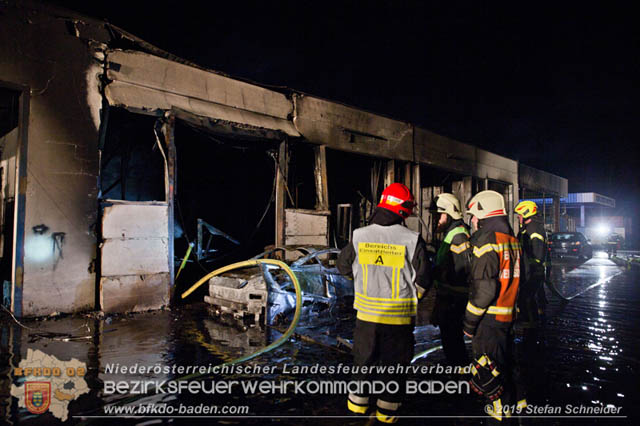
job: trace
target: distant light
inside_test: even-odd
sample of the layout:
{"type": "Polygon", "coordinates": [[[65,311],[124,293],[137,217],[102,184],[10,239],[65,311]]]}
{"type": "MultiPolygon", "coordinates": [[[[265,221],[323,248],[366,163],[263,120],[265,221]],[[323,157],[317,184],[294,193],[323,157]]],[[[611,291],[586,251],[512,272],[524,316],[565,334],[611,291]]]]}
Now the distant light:
{"type": "Polygon", "coordinates": [[[609,226],[605,224],[598,224],[596,228],[596,233],[601,236],[605,236],[609,235],[611,230],[609,226]]]}

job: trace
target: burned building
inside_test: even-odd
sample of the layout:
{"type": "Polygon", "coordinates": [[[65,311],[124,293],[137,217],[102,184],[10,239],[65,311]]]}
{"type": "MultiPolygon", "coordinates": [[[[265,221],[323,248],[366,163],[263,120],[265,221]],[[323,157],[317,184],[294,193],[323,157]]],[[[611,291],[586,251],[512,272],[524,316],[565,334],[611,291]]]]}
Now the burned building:
{"type": "MultiPolygon", "coordinates": [[[[176,289],[176,259],[183,258],[191,242],[195,247],[194,259],[209,265],[250,257],[270,246],[341,246],[350,238],[351,230],[363,223],[378,199],[384,185],[396,181],[406,183],[417,196],[420,218],[411,218],[407,224],[431,240],[430,200],[441,191],[454,192],[464,201],[483,188],[503,193],[511,212],[519,194],[519,162],[433,133],[414,125],[292,90],[267,88],[200,67],[161,50],[111,24],[34,2],[0,3],[0,105],[2,293],[3,304],[18,316],[36,316],[96,309],[112,312],[152,310],[169,304],[176,289]]],[[[566,196],[566,179],[537,180],[536,191],[566,196]],[[558,188],[545,189],[545,182],[560,183],[558,188]]]]}

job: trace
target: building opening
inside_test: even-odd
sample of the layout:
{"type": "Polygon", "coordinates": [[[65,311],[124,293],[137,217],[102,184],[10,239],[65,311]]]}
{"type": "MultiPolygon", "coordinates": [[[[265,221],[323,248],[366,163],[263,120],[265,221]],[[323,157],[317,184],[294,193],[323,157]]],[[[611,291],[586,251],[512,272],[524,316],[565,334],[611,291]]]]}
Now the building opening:
{"type": "Polygon", "coordinates": [[[0,87],[0,253],[1,257],[0,262],[0,303],[5,307],[11,310],[12,302],[12,272],[14,260],[14,229],[17,164],[19,141],[19,116],[20,92],[0,87]]]}
{"type": "MultiPolygon", "coordinates": [[[[176,162],[177,166],[174,214],[176,223],[175,244],[176,261],[180,264],[191,242],[194,247],[176,285],[176,292],[182,291],[208,272],[227,264],[248,259],[262,252],[269,246],[274,244],[274,216],[276,168],[281,166],[278,157],[278,141],[246,137],[234,137],[224,133],[215,133],[176,119],[175,130],[176,162]]],[[[301,187],[295,194],[299,202],[304,198],[301,187]]]]}

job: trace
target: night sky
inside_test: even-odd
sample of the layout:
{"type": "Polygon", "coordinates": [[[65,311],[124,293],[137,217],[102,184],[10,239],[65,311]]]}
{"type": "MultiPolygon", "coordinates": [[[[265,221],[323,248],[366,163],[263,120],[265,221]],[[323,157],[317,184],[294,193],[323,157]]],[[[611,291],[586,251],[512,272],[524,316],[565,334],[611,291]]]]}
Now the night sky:
{"type": "Polygon", "coordinates": [[[568,178],[570,191],[595,191],[615,198],[631,217],[640,206],[638,127],[639,34],[631,2],[551,2],[477,2],[355,1],[172,2],[168,3],[114,0],[109,2],[59,1],[53,3],[108,21],[173,54],[218,71],[260,83],[288,87],[423,126],[432,131],[486,149],[568,178]]]}

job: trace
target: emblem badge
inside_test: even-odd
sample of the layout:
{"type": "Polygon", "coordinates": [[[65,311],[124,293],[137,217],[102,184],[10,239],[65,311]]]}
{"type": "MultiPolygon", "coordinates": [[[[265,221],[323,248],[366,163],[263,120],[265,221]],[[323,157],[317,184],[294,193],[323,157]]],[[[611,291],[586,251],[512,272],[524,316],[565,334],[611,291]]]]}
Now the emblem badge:
{"type": "Polygon", "coordinates": [[[47,411],[50,405],[51,399],[51,382],[25,382],[25,397],[26,407],[30,413],[37,414],[41,414],[47,411]]]}

